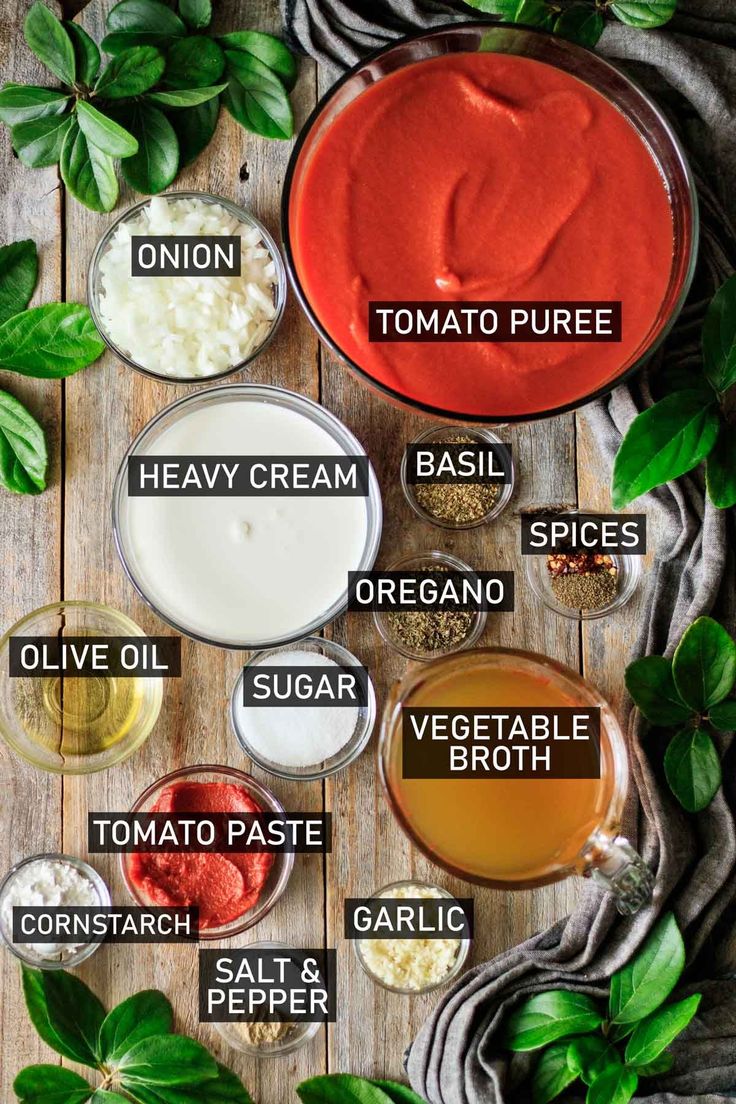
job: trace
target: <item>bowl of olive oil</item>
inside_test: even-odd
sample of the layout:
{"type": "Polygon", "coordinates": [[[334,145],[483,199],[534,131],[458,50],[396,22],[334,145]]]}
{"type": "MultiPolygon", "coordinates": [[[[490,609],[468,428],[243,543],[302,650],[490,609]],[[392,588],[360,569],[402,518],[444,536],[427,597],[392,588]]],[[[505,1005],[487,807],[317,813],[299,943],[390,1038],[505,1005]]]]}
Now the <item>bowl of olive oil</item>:
{"type": "Polygon", "coordinates": [[[83,677],[51,673],[29,676],[10,676],[10,638],[53,638],[62,644],[67,637],[77,642],[86,638],[146,636],[142,629],[126,615],[100,604],[70,601],[42,607],[15,624],[0,640],[0,735],[13,750],[37,767],[54,773],[83,774],[99,771],[124,761],[144,743],[158,719],[163,695],[162,678],[137,675],[88,674],[83,677]]]}

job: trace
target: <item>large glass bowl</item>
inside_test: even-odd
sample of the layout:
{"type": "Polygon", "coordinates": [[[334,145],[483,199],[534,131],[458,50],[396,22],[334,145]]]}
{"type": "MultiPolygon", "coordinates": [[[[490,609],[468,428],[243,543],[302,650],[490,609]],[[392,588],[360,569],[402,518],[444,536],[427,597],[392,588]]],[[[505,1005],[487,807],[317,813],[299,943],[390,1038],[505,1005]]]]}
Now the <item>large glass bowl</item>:
{"type": "MultiPolygon", "coordinates": [[[[150,812],[164,790],[173,784],[183,782],[225,783],[239,785],[262,811],[284,817],[285,809],[273,792],[250,775],[236,769],[214,765],[201,765],[176,770],[157,780],[140,795],[130,810],[134,814],[150,812]]],[[[271,911],[286,889],[294,864],[294,852],[276,852],[274,861],[256,904],[241,915],[218,927],[203,928],[199,933],[200,940],[212,940],[234,936],[253,927],[271,911]]],[[[120,853],[121,872],[126,886],[134,902],[143,907],[149,907],[157,903],[147,900],[132,880],[129,868],[131,855],[120,853]]]]}
{"type": "Polygon", "coordinates": [[[299,135],[288,167],[282,201],[282,230],[288,273],[300,303],[323,342],[365,384],[396,405],[444,420],[492,424],[556,416],[605,395],[642,366],[668,333],[684,303],[694,273],[698,236],[697,200],[693,177],[681,145],[667,118],[641,88],[613,64],[592,51],[545,32],[498,23],[475,21],[439,27],[428,33],[410,36],[373,54],[339,79],[315,108],[299,135]],[[483,51],[522,55],[566,71],[591,86],[612,103],[632,124],[656,161],[669,193],[673,225],[674,246],[669,282],[656,317],[645,339],[606,384],[563,405],[518,414],[496,409],[479,412],[450,410],[413,398],[375,379],[358,363],[347,356],[323,326],[304,289],[297,272],[292,241],[292,208],[312,153],[336,116],[367,88],[392,73],[418,61],[450,53],[483,51]]]}
{"type": "MultiPolygon", "coordinates": [[[[364,448],[348,428],[325,408],[303,396],[279,387],[250,384],[233,384],[203,390],[180,399],[163,410],[149,422],[131,444],[119,468],[113,492],[112,514],[115,543],[126,574],[138,593],[157,615],[179,632],[201,642],[224,648],[255,651],[290,643],[314,634],[345,611],[348,600],[348,578],[343,592],[330,606],[306,624],[294,624],[293,630],[276,637],[259,636],[253,639],[217,639],[203,632],[193,623],[186,623],[182,617],[165,609],[155,595],[147,589],[144,572],[137,560],[130,533],[127,467],[129,457],[146,455],[163,433],[192,410],[218,404],[244,401],[278,406],[301,415],[325,431],[345,455],[365,456],[364,448]]],[[[368,571],[373,567],[380,543],[382,528],[382,506],[380,488],[373,468],[370,464],[368,494],[364,499],[366,514],[366,537],[360,560],[350,568],[356,571],[368,571]]],[[[213,542],[212,570],[216,571],[216,548],[213,542]]],[[[193,596],[192,603],[196,606],[197,596],[193,596]]]]}
{"type": "Polygon", "coordinates": [[[87,774],[106,769],[122,762],[143,745],[158,719],[163,697],[162,678],[140,677],[135,678],[50,676],[9,677],[10,637],[144,637],[144,631],[127,616],[102,604],[77,601],[65,601],[38,609],[12,626],[0,640],[0,735],[13,750],[39,769],[60,774],[87,774]]]}

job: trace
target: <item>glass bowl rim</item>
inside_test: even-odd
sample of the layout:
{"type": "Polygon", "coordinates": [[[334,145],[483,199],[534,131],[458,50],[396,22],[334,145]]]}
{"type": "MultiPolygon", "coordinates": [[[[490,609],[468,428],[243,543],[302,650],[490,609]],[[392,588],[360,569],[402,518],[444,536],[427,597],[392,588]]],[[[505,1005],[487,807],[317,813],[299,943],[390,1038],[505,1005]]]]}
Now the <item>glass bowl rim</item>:
{"type": "MultiPolygon", "coordinates": [[[[421,653],[408,649],[398,643],[385,627],[383,619],[387,615],[374,610],[372,614],[374,625],[381,639],[399,654],[405,658],[426,664],[440,658],[446,658],[472,649],[484,630],[487,619],[487,610],[476,610],[474,616],[474,621],[467,635],[459,646],[449,651],[438,653],[421,653]]],[[[413,561],[426,559],[442,563],[455,571],[467,571],[475,575],[476,569],[455,554],[438,549],[428,549],[405,554],[392,562],[383,570],[389,572],[404,568],[413,561]]]]}
{"type": "Polygon", "coordinates": [[[496,444],[503,444],[508,450],[511,477],[508,483],[501,484],[501,492],[491,507],[484,515],[470,522],[456,523],[433,516],[420,505],[413,490],[414,484],[409,483],[407,476],[407,445],[404,449],[400,465],[400,482],[407,503],[417,516],[424,521],[448,532],[457,532],[474,529],[496,520],[508,507],[516,487],[516,467],[511,449],[490,426],[464,426],[456,424],[452,425],[434,425],[427,428],[414,437],[408,444],[420,444],[430,440],[435,433],[474,433],[496,444]]]}
{"type": "Polygon", "coordinates": [[[492,878],[470,873],[443,861],[416,835],[393,793],[389,780],[386,758],[397,724],[397,718],[408,694],[415,690],[416,682],[426,676],[430,664],[467,663],[483,658],[519,660],[578,684],[596,701],[601,710],[601,727],[605,729],[612,756],[613,785],[607,808],[601,815],[600,823],[591,835],[603,828],[614,836],[618,832],[631,777],[627,738],[612,705],[591,681],[571,667],[544,654],[518,648],[487,646],[463,650],[438,657],[427,664],[409,670],[391,685],[387,694],[381,720],[378,749],[378,774],[386,801],[395,819],[407,838],[434,866],[466,883],[508,891],[537,888],[559,882],[577,872],[574,864],[568,864],[536,878],[508,879],[492,878]]]}
{"type": "Polygon", "coordinates": [[[278,405],[297,411],[318,424],[343,450],[345,455],[366,456],[368,464],[368,493],[365,497],[367,519],[365,544],[357,570],[370,570],[375,562],[380,545],[383,525],[383,509],[380,485],[368,453],[351,429],[326,407],[299,393],[277,385],[241,382],[199,389],[176,399],[153,415],[132,440],[122,458],[114,481],[112,493],[112,529],[116,551],[126,577],[144,603],[166,624],[179,633],[200,643],[230,651],[260,651],[296,642],[319,631],[346,611],[349,598],[348,586],[332,607],[311,622],[289,633],[286,637],[268,640],[230,642],[220,641],[192,630],[159,609],[154,600],[145,593],[132,571],[121,532],[121,518],[126,497],[126,476],[127,462],[147,436],[166,418],[185,404],[203,404],[222,396],[226,402],[228,394],[236,399],[238,391],[247,401],[268,401],[272,395],[278,405]],[[348,453],[346,445],[354,450],[348,453]]]}
{"type": "Polygon", "coordinates": [[[123,364],[146,377],[171,385],[202,385],[224,379],[241,371],[266,349],[273,339],[283,319],[288,295],[288,280],[286,266],[280,249],[273,236],[261,221],[247,209],[216,193],[189,189],[175,189],[147,197],[131,205],[114,220],[98,240],[87,268],[87,303],[96,329],[109,351],[123,364]],[[190,199],[195,198],[221,205],[240,221],[257,230],[261,235],[275,265],[274,304],[276,313],[271,321],[269,330],[262,343],[240,362],[212,375],[199,377],[166,375],[152,371],[139,363],[121,349],[107,334],[97,307],[96,299],[99,283],[99,266],[104,252],[118,227],[132,218],[156,198],[169,200],[190,199]]]}
{"type": "MultiPolygon", "coordinates": [[[[44,852],[28,856],[12,865],[0,882],[0,904],[6,890],[15,876],[22,868],[35,862],[44,861],[63,863],[76,869],[87,877],[94,887],[100,899],[99,903],[101,907],[109,907],[113,904],[110,888],[105,880],[93,866],[85,860],[62,852],[44,852]]],[[[105,940],[105,936],[85,942],[76,953],[61,961],[47,960],[22,953],[8,937],[0,918],[0,940],[15,957],[31,967],[43,970],[54,970],[75,968],[97,951],[105,940]]]]}
{"type": "MultiPolygon", "coordinates": [[[[161,776],[142,791],[130,807],[129,813],[141,812],[143,806],[155,793],[174,781],[198,774],[211,774],[228,777],[256,795],[264,810],[286,815],[285,807],[270,789],[251,775],[237,768],[209,763],[177,768],[161,776]]],[[[271,912],[285,892],[293,870],[295,858],[294,852],[274,852],[274,867],[280,858],[281,867],[266,904],[261,906],[261,897],[253,908],[221,927],[200,930],[197,937],[201,941],[228,939],[254,927],[271,912]]],[[[136,904],[146,907],[151,903],[143,900],[133,885],[128,870],[129,853],[121,852],[119,856],[120,871],[128,894],[136,904]]]]}
{"type": "MultiPolygon", "coordinates": [[[[468,958],[473,941],[471,936],[456,937],[459,945],[455,961],[451,968],[443,978],[429,985],[419,988],[410,988],[391,985],[378,977],[368,966],[360,949],[360,942],[370,941],[369,937],[351,940],[354,952],[359,964],[368,977],[377,985],[387,991],[401,995],[420,996],[433,992],[454,980],[462,970],[468,958]]],[[[425,880],[408,878],[392,881],[370,895],[366,900],[381,898],[388,890],[413,887],[437,890],[442,898],[456,900],[455,895],[442,886],[425,880]]],[[[392,937],[382,937],[388,940],[392,937]]]]}
{"type": "Polygon", "coordinates": [[[412,42],[470,29],[501,29],[508,33],[553,40],[554,36],[549,32],[534,27],[497,20],[470,19],[442,24],[403,36],[371,52],[339,77],[322,96],[309,114],[298,135],[290,156],[283,184],[281,204],[281,228],[286,268],[290,282],[299,303],[322,343],[369,389],[403,409],[452,422],[496,426],[500,424],[525,423],[544,420],[572,412],[608,395],[639,372],[665,340],[672,329],[686,301],[696,270],[699,241],[699,204],[693,172],[683,145],[663,111],[645,89],[624,70],[590,48],[564,39],[564,48],[582,57],[589,56],[597,64],[623,81],[643,100],[659,122],[676,154],[682,169],[689,201],[690,233],[689,253],[681,287],[668,316],[656,337],[628,368],[592,392],[553,408],[523,413],[500,413],[491,415],[448,410],[408,396],[376,379],[349,357],[329,334],[313,310],[297,273],[292,249],[289,210],[293,182],[301,152],[321,114],[335,94],[358,72],[392,51],[412,42]]]}
{"type": "MultiPolygon", "coordinates": [[[[245,737],[241,734],[236,718],[236,701],[242,688],[243,670],[238,675],[231,695],[229,713],[231,728],[241,748],[257,766],[276,777],[291,781],[304,782],[317,781],[331,776],[350,766],[364,751],[374,730],[377,717],[377,700],[374,683],[367,669],[367,700],[364,706],[358,707],[364,714],[347,744],[331,757],[335,761],[332,766],[318,770],[310,770],[309,766],[302,768],[289,768],[263,758],[253,750],[245,737]]],[[[244,663],[243,667],[257,666],[267,657],[274,656],[287,649],[298,650],[300,645],[315,645],[335,652],[335,656],[329,656],[345,666],[360,665],[356,656],[337,641],[317,636],[308,636],[293,643],[257,651],[244,663]]]]}

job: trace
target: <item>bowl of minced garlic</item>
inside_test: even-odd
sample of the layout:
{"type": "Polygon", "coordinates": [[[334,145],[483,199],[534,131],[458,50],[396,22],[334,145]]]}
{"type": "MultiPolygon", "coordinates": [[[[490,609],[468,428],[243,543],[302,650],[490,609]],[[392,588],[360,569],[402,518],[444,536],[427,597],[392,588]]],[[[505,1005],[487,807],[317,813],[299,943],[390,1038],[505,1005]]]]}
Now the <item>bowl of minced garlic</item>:
{"type": "MultiPolygon", "coordinates": [[[[471,944],[470,938],[404,938],[394,936],[383,938],[358,939],[354,941],[355,952],[362,968],[375,983],[390,991],[403,994],[419,994],[431,991],[447,983],[456,977],[466,962],[471,944]]],[[[440,887],[415,881],[404,881],[391,884],[378,891],[372,898],[402,900],[447,898],[452,900],[452,895],[440,887]]]]}

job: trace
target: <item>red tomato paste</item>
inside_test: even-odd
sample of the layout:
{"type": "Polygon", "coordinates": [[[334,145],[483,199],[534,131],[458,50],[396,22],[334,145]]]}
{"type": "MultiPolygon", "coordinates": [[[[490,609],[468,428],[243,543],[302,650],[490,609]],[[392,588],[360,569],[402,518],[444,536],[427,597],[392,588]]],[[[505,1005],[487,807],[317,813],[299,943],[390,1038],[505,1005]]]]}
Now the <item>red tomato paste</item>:
{"type": "Polygon", "coordinates": [[[313,148],[303,154],[291,200],[290,225],[296,272],[315,314],[338,347],[376,381],[413,400],[457,413],[520,416],[549,410],[579,399],[611,381],[635,356],[657,316],[668,283],[673,254],[673,225],[667,191],[655,161],[632,125],[606,98],[576,78],[545,63],[514,55],[460,53],[417,62],[373,84],[339,114],[313,148]],[[621,343],[368,343],[368,304],[370,300],[529,301],[622,300],[621,343]]]}
{"type": "MultiPolygon", "coordinates": [[[[200,929],[215,928],[233,921],[256,905],[273,863],[273,854],[260,853],[240,854],[196,853],[151,853],[130,855],[129,875],[132,882],[144,900],[155,906],[181,907],[198,905],[200,929]]],[[[258,813],[264,811],[251,799],[244,787],[231,783],[189,781],[175,783],[165,789],[149,811],[167,813],[258,813]]]]}

